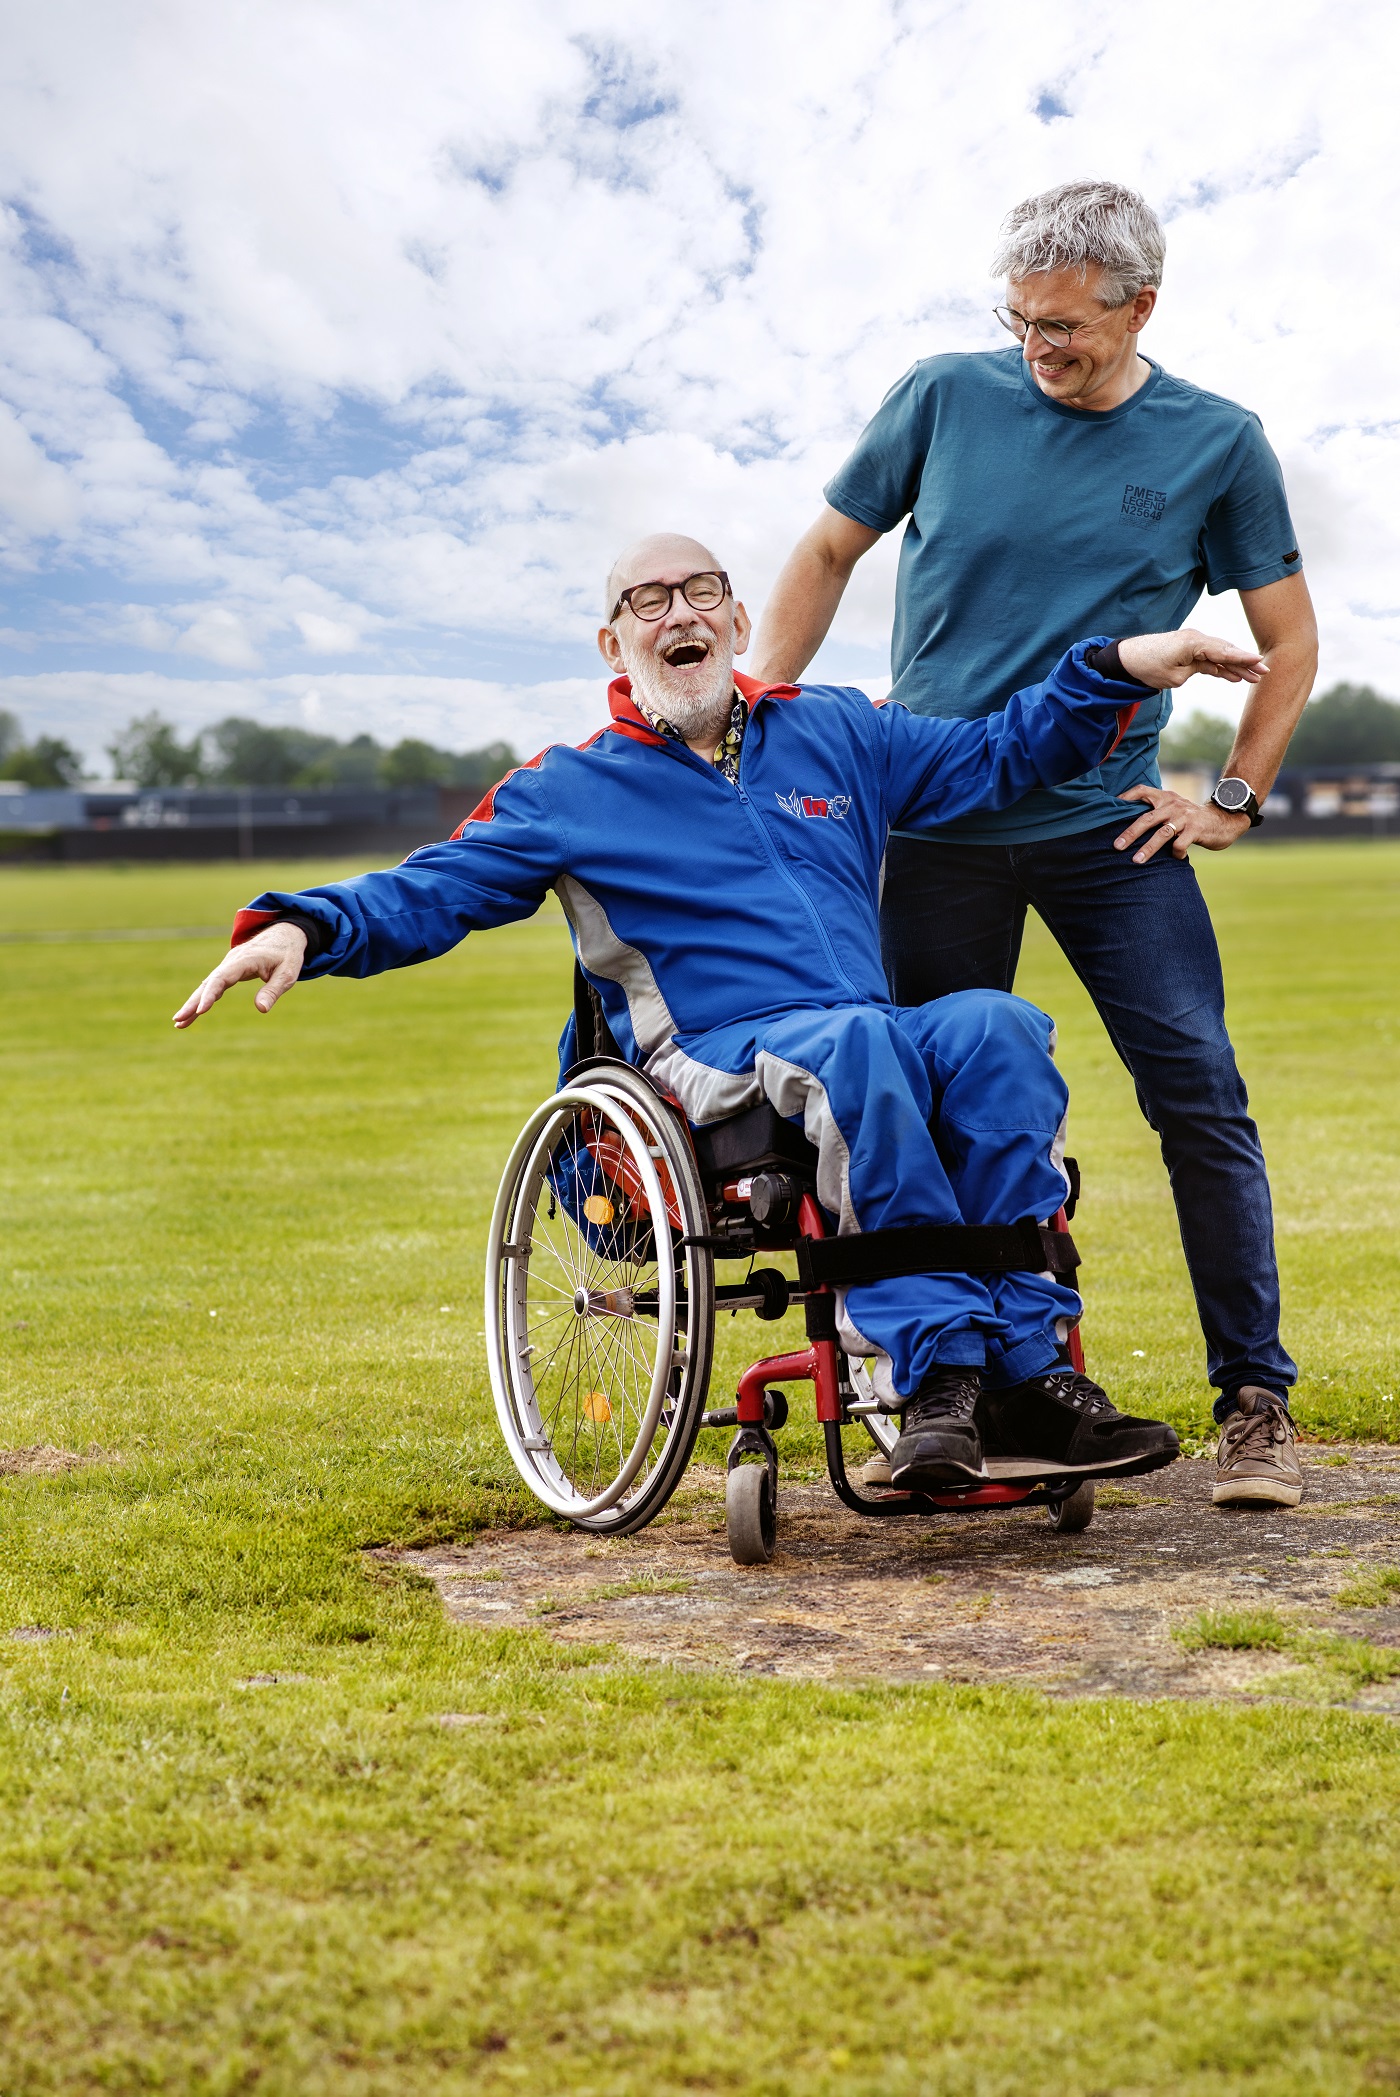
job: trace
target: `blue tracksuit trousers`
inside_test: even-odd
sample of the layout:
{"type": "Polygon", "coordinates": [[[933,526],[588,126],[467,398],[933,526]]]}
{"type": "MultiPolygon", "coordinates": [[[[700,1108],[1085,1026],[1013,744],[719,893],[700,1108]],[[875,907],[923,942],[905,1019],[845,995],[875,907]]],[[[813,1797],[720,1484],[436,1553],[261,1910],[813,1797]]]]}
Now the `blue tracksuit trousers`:
{"type": "MultiPolygon", "coordinates": [[[[1061,1164],[1068,1093],[1053,1060],[1054,1023],[1034,1006],[1007,993],[974,989],[915,1007],[857,1006],[801,1011],[739,1024],[686,1044],[688,1060],[727,1072],[752,1071],[778,1112],[801,1123],[819,1152],[818,1198],[843,1233],[922,1223],[1012,1223],[1027,1216],[1048,1221],[1067,1197],[1061,1164]]],[[[886,1401],[909,1397],[938,1363],[983,1365],[990,1385],[1011,1385],[1045,1370],[1081,1309],[1078,1295],[1048,1275],[944,1273],[881,1280],[839,1292],[838,1330],[848,1353],[874,1357],[875,1388],[886,1401]]]]}

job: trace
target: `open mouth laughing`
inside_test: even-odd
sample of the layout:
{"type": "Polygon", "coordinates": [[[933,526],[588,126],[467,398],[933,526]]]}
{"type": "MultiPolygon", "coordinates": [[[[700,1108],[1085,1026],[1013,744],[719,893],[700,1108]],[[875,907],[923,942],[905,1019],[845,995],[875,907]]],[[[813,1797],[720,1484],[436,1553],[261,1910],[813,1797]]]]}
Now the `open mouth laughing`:
{"type": "Polygon", "coordinates": [[[673,639],[661,650],[661,659],[671,670],[690,671],[705,665],[712,651],[709,642],[695,635],[683,635],[673,639]]]}
{"type": "Polygon", "coordinates": [[[642,709],[662,718],[684,736],[714,734],[716,741],[727,723],[732,695],[731,650],[726,638],[711,633],[697,622],[624,651],[624,660],[642,709]]]}

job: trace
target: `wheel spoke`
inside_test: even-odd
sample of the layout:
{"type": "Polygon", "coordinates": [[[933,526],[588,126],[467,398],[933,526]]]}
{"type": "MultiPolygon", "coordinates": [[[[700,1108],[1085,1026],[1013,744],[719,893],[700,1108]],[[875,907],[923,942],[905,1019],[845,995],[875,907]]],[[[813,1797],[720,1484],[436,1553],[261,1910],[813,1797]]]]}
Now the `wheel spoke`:
{"type": "Polygon", "coordinates": [[[547,1376],[561,1350],[567,1348],[575,1337],[575,1321],[571,1318],[570,1322],[564,1330],[545,1361],[540,1364],[537,1370],[532,1363],[531,1376],[538,1395],[540,1381],[547,1376]]]}
{"type": "MultiPolygon", "coordinates": [[[[606,1438],[605,1430],[611,1428],[613,1440],[617,1439],[616,1417],[613,1402],[615,1390],[606,1343],[608,1336],[601,1330],[600,1321],[589,1318],[584,1324],[586,1344],[588,1351],[590,1380],[594,1389],[601,1394],[608,1413],[603,1421],[594,1419],[594,1477],[601,1459],[606,1438]]],[[[619,1443],[618,1468],[624,1459],[623,1452],[619,1443]]]]}
{"type": "Polygon", "coordinates": [[[547,1422],[545,1418],[544,1404],[548,1401],[541,1402],[537,1384],[536,1389],[537,1403],[546,1432],[553,1446],[560,1413],[568,1393],[570,1368],[573,1361],[578,1338],[576,1325],[569,1329],[561,1343],[564,1349],[564,1357],[558,1371],[558,1389],[547,1422]]]}
{"type": "Polygon", "coordinates": [[[618,1449],[619,1469],[624,1460],[623,1431],[627,1424],[627,1390],[625,1368],[626,1321],[618,1321],[616,1330],[609,1332],[599,1327],[596,1337],[604,1354],[612,1391],[609,1395],[611,1424],[618,1449]]]}

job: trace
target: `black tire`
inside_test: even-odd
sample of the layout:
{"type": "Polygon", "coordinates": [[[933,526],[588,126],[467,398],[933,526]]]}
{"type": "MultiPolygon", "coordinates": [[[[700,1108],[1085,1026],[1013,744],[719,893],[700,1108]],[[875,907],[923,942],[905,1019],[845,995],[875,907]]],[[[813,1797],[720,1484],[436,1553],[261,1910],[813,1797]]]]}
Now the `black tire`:
{"type": "Polygon", "coordinates": [[[776,1513],[767,1463],[739,1464],[728,1473],[726,1493],[726,1519],[729,1545],[735,1562],[741,1565],[758,1565],[770,1562],[774,1554],[776,1535],[776,1513]]]}
{"type": "Polygon", "coordinates": [[[1084,1481],[1066,1498],[1050,1504],[1047,1510],[1051,1528],[1058,1534],[1075,1534],[1086,1530],[1092,1521],[1095,1503],[1095,1482],[1091,1479],[1084,1481]]]}

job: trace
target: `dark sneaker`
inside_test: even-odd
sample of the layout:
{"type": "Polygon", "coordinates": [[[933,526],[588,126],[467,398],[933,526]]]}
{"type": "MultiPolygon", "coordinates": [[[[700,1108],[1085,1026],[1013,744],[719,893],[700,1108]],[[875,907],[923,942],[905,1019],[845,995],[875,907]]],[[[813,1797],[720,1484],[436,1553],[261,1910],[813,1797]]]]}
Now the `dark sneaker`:
{"type": "Polygon", "coordinates": [[[1067,1367],[1056,1368],[1018,1385],[983,1394],[980,1411],[989,1452],[998,1456],[1050,1460],[1074,1471],[1137,1474],[1165,1466],[1177,1458],[1180,1446],[1175,1432],[1165,1424],[1121,1414],[1102,1389],[1086,1375],[1067,1367]]]}
{"type": "Polygon", "coordinates": [[[901,1433],[889,1457],[890,1484],[899,1489],[960,1487],[985,1480],[981,1441],[973,1419],[981,1389],[980,1369],[945,1364],[934,1371],[904,1408],[901,1433]]]}
{"type": "Polygon", "coordinates": [[[1258,1387],[1244,1386],[1236,1393],[1239,1410],[1225,1420],[1217,1454],[1217,1480],[1212,1493],[1213,1503],[1223,1506],[1257,1504],[1297,1507],[1303,1495],[1303,1479],[1295,1444],[1296,1430],[1285,1405],[1272,1391],[1258,1387]]]}

